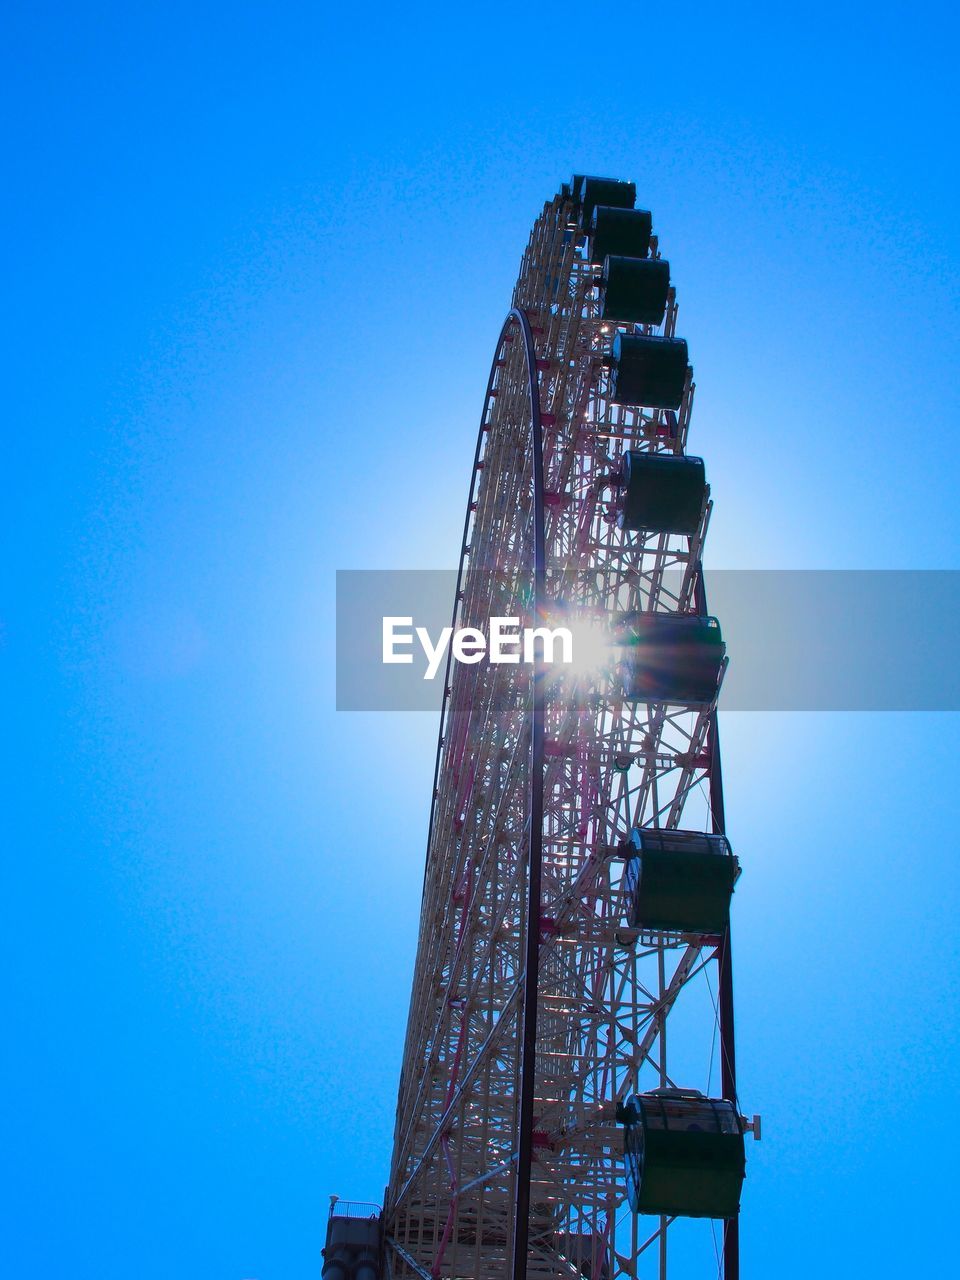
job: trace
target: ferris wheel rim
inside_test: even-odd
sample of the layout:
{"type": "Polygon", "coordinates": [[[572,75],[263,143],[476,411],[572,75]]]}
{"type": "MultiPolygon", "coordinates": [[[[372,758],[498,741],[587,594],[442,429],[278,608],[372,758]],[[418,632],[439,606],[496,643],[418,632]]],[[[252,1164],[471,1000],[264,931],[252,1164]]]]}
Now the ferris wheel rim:
{"type": "MultiPolygon", "coordinates": [[[[498,364],[510,329],[517,324],[523,336],[531,423],[532,463],[534,506],[534,615],[540,617],[545,603],[546,552],[543,451],[543,429],[534,332],[524,309],[511,306],[504,319],[491,363],[477,437],[463,527],[451,622],[455,626],[459,610],[464,572],[469,553],[468,535],[475,501],[481,455],[488,426],[487,421],[498,364]]],[[[442,701],[436,749],[430,812],[428,820],[424,880],[425,886],[430,864],[440,771],[451,690],[450,675],[453,659],[452,648],[448,648],[445,663],[442,701]]]]}

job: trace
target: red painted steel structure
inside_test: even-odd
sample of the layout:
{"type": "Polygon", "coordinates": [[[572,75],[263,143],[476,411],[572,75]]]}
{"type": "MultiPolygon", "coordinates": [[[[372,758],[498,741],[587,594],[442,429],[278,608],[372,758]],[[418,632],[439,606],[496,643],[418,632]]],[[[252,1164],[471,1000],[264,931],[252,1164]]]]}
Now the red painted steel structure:
{"type": "MultiPolygon", "coordinates": [[[[722,1097],[736,1104],[731,937],[625,928],[628,890],[614,851],[629,827],[726,831],[715,700],[677,707],[626,701],[607,668],[560,684],[540,656],[532,670],[458,669],[448,656],[430,823],[420,944],[399,1098],[395,1150],[384,1218],[392,1274],[471,1279],[637,1276],[640,1257],[656,1245],[661,1278],[668,1272],[667,1240],[677,1220],[665,1214],[647,1236],[622,1208],[623,1180],[613,1109],[629,1092],[655,1085],[674,1088],[667,1056],[667,1017],[715,962],[722,1097]]],[[[655,530],[619,532],[616,521],[626,449],[683,457],[694,391],[689,368],[675,409],[617,403],[612,353],[616,334],[675,338],[676,300],[670,288],[660,325],[603,322],[602,284],[574,192],[560,191],[535,225],[489,376],[464,527],[453,626],[468,625],[496,612],[556,625],[557,615],[607,619],[643,612],[706,615],[701,552],[711,507],[707,493],[696,531],[678,538],[655,530]]],[[[724,1221],[721,1269],[726,1280],[739,1276],[738,1218],[724,1221]]]]}

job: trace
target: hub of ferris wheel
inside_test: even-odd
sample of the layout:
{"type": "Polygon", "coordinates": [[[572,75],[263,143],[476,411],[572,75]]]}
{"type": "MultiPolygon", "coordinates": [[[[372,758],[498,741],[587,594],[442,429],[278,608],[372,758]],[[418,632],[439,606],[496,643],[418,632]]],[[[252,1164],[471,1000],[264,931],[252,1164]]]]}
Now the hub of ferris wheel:
{"type": "Polygon", "coordinates": [[[669,264],[631,182],[576,175],[544,207],[532,230],[492,362],[474,457],[452,622],[482,631],[492,617],[568,626],[577,641],[574,662],[557,668],[540,652],[531,664],[448,661],[428,838],[419,941],[399,1086],[392,1162],[383,1206],[331,1203],[323,1280],[611,1280],[676,1274],[739,1277],[739,1218],[747,1131],[759,1138],[759,1118],[741,1115],[736,1079],[730,909],[740,866],[727,840],[716,707],[728,659],[720,625],[708,612],[701,557],[712,505],[703,459],[687,452],[695,388],[669,264]]]}

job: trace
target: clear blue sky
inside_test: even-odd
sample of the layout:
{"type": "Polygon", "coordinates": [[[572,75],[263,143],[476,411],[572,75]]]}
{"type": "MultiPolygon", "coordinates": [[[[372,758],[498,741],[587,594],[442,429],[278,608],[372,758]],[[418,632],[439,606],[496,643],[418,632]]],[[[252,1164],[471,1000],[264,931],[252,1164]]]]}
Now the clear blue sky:
{"type": "MultiPolygon", "coordinates": [[[[954,10],[946,5],[621,6],[325,7],[279,4],[8,5],[2,84],[7,131],[4,219],[3,684],[3,1179],[0,1272],[33,1280],[303,1280],[317,1275],[327,1195],[379,1198],[386,1175],[415,936],[435,728],[429,717],[333,712],[333,571],[348,567],[446,567],[453,563],[487,364],[531,220],[572,169],[634,177],[673,265],[698,383],[693,440],[707,460],[717,504],[709,555],[715,567],[957,567],[957,183],[954,10]]],[[[743,1198],[747,1276],[942,1274],[955,1253],[952,1150],[958,1044],[957,716],[727,715],[724,738],[730,832],[746,868],[735,902],[741,1095],[766,1121],[743,1198]]]]}

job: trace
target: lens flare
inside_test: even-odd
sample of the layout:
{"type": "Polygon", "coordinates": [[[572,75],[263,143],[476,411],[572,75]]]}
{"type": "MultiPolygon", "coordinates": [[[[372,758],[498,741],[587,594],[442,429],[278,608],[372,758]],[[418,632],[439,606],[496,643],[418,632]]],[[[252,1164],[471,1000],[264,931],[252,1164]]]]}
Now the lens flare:
{"type": "Polygon", "coordinates": [[[550,621],[550,626],[566,628],[570,634],[569,660],[555,660],[551,674],[556,679],[572,681],[583,684],[593,682],[609,672],[616,659],[613,635],[607,618],[594,612],[580,611],[574,608],[565,608],[557,611],[550,621]]]}

